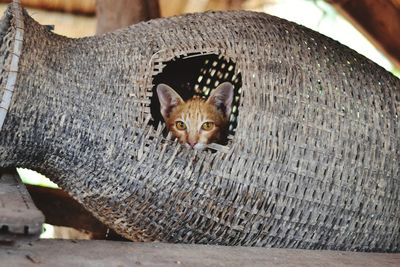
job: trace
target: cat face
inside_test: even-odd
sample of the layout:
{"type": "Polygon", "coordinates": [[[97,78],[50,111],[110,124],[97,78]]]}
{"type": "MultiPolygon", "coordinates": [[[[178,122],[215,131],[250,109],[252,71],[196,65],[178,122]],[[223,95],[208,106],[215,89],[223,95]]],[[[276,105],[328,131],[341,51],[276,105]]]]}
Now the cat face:
{"type": "Polygon", "coordinates": [[[233,85],[228,82],[224,82],[212,91],[208,99],[204,100],[198,97],[194,97],[185,102],[172,88],[164,84],[157,85],[157,92],[160,103],[160,110],[169,131],[178,139],[180,143],[192,148],[201,150],[205,148],[207,144],[220,140],[225,131],[229,121],[229,117],[233,98],[233,85]]]}

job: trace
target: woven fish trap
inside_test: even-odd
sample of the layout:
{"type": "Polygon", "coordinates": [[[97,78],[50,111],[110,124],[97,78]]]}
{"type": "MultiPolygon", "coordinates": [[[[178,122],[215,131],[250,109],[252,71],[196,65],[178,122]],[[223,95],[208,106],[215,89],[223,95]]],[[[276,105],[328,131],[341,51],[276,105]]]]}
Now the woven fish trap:
{"type": "Polygon", "coordinates": [[[37,23],[15,1],[6,12],[0,24],[0,167],[22,167],[36,170],[48,176],[109,227],[131,240],[294,248],[400,252],[400,81],[382,68],[350,49],[322,35],[296,24],[265,14],[241,11],[233,12],[207,12],[144,22],[109,34],[81,39],[71,39],[54,34],[48,28],[37,23]],[[231,133],[226,144],[217,144],[204,151],[187,149],[165,134],[154,94],[154,87],[161,82],[176,86],[189,97],[195,90],[206,96],[215,85],[230,80],[235,86],[235,112],[231,119],[231,133]]]}

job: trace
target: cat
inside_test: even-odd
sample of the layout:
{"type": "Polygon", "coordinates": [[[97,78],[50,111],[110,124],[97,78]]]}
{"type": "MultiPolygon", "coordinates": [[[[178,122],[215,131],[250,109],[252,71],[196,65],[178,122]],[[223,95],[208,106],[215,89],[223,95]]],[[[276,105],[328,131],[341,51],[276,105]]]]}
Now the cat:
{"type": "Polygon", "coordinates": [[[207,100],[201,98],[197,95],[185,102],[176,91],[166,84],[159,84],[156,89],[160,105],[160,111],[168,129],[179,142],[187,147],[198,150],[202,150],[206,148],[208,144],[220,141],[225,137],[227,128],[229,124],[229,120],[234,93],[234,86],[228,82],[224,82],[215,89],[211,91],[211,93],[207,100]]]}

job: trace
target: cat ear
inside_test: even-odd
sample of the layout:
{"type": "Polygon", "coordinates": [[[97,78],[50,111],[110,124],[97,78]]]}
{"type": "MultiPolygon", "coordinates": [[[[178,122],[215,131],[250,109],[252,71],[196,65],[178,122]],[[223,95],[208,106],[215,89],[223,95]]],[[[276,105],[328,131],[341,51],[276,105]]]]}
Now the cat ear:
{"type": "Polygon", "coordinates": [[[184,102],[177,92],[169,86],[165,84],[159,84],[157,87],[157,93],[160,104],[160,110],[163,117],[165,121],[167,120],[172,109],[178,105],[184,102]]]}
{"type": "Polygon", "coordinates": [[[229,118],[231,111],[231,107],[233,99],[234,91],[234,86],[229,82],[225,82],[221,84],[218,87],[212,91],[207,101],[207,103],[213,104],[214,105],[224,113],[227,118],[229,118]]]}

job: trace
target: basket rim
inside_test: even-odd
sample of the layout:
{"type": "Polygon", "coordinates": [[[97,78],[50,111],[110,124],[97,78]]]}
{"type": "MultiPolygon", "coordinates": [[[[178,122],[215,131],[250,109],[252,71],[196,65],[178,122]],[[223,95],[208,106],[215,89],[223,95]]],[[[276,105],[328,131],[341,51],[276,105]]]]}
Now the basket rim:
{"type": "MultiPolygon", "coordinates": [[[[24,23],[22,11],[22,8],[20,4],[20,0],[13,0],[6,12],[10,12],[10,20],[12,25],[10,27],[15,27],[14,34],[13,43],[11,57],[11,62],[9,66],[5,66],[9,69],[5,70],[5,72],[8,73],[4,88],[4,92],[0,99],[1,99],[0,106],[0,131],[3,125],[9,108],[11,104],[17,78],[18,72],[19,59],[21,55],[23,45],[24,33],[24,23]]],[[[6,16],[4,19],[8,19],[6,16]]]]}

